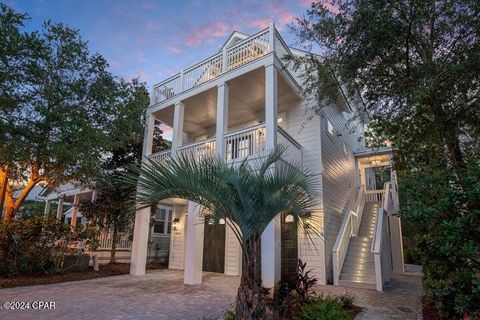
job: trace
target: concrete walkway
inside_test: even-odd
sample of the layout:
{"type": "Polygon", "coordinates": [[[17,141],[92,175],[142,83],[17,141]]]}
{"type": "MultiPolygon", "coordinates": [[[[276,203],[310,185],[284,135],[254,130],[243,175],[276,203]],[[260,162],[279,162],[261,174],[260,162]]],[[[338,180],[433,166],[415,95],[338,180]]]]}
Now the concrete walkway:
{"type": "MultiPolygon", "coordinates": [[[[18,320],[29,319],[48,320],[52,319],[61,320],[94,319],[98,320],[131,319],[201,319],[205,316],[218,317],[234,302],[239,278],[211,273],[204,273],[204,283],[196,286],[184,286],[183,281],[183,272],[172,270],[155,270],[142,277],[121,276],[67,283],[5,289],[0,290],[0,319],[5,320],[18,320]],[[55,310],[5,310],[1,306],[6,301],[22,301],[26,302],[41,301],[55,301],[55,310]]],[[[420,311],[419,297],[421,293],[420,276],[411,274],[395,278],[384,293],[378,293],[372,290],[354,289],[346,289],[356,297],[356,304],[366,308],[356,319],[416,319],[420,311]]],[[[330,286],[319,286],[316,291],[328,294],[341,294],[345,292],[345,288],[330,286]]]]}

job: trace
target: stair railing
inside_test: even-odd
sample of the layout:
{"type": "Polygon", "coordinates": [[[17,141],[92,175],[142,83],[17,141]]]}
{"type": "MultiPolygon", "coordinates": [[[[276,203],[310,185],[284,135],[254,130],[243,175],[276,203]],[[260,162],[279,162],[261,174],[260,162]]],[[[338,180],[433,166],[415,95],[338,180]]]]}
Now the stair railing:
{"type": "Polygon", "coordinates": [[[378,210],[372,243],[371,247],[371,251],[374,255],[376,286],[377,291],[383,291],[383,283],[390,279],[391,271],[391,256],[388,220],[388,213],[392,213],[394,209],[394,199],[399,198],[396,194],[392,196],[392,190],[394,194],[397,192],[396,188],[392,188],[392,182],[387,182],[384,186],[384,192],[381,206],[378,210]]]}
{"type": "Polygon", "coordinates": [[[341,271],[346,255],[351,237],[357,234],[362,216],[365,202],[365,186],[360,186],[355,193],[351,194],[347,202],[344,212],[344,217],[332,251],[333,255],[333,270],[334,284],[338,286],[341,271]]]}

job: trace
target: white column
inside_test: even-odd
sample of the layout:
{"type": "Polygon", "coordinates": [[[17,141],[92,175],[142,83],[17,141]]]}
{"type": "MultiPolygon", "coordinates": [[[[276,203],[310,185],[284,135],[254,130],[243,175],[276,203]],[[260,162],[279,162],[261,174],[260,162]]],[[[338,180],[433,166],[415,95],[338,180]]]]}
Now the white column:
{"type": "Polygon", "coordinates": [[[60,221],[61,221],[61,220],[63,213],[63,206],[64,200],[62,195],[58,200],[57,215],[57,220],[60,221]]]}
{"type": "Polygon", "coordinates": [[[173,155],[175,155],[177,148],[181,146],[182,144],[183,136],[184,114],[184,105],[182,102],[178,102],[180,103],[175,104],[173,124],[172,145],[172,151],[173,155]]]}
{"type": "Polygon", "coordinates": [[[228,110],[229,88],[227,82],[217,87],[217,107],[216,130],[216,155],[223,158],[225,154],[224,135],[226,133],[228,125],[228,110]]]}
{"type": "MultiPolygon", "coordinates": [[[[145,208],[137,211],[135,216],[134,233],[132,247],[130,271],[130,275],[145,275],[146,263],[148,240],[151,211],[150,208],[145,208]]],[[[146,122],[143,147],[143,157],[150,155],[152,151],[154,124],[155,120],[153,115],[149,114],[146,118],[146,122]]]]}
{"type": "Polygon", "coordinates": [[[188,205],[187,228],[186,232],[185,253],[184,279],[184,283],[191,285],[202,283],[203,248],[204,226],[203,218],[200,215],[200,205],[194,202],[189,201],[188,205]]]}
{"type": "Polygon", "coordinates": [[[74,198],[72,210],[71,223],[70,223],[73,228],[76,228],[76,223],[78,212],[78,208],[80,195],[75,193],[74,198]]]}
{"type": "Polygon", "coordinates": [[[46,200],[45,202],[44,215],[48,217],[49,212],[51,207],[51,200],[46,200]]]}
{"type": "MultiPolygon", "coordinates": [[[[281,238],[280,215],[278,215],[267,227],[263,233],[261,239],[261,253],[262,257],[261,266],[263,286],[267,288],[274,288],[280,280],[281,272],[281,238]]],[[[266,148],[269,152],[276,146],[277,138],[277,71],[274,65],[268,65],[265,71],[265,114],[266,136],[266,148]]]]}
{"type": "Polygon", "coordinates": [[[277,95],[277,70],[273,64],[265,67],[265,114],[266,136],[266,145],[268,152],[276,146],[277,140],[277,112],[278,108],[277,95]]]}

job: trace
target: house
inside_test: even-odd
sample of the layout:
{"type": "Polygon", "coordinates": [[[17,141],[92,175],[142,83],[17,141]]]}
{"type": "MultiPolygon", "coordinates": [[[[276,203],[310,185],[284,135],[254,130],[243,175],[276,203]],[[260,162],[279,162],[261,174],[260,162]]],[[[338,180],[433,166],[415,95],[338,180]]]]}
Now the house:
{"type": "MultiPolygon", "coordinates": [[[[262,279],[265,287],[273,287],[295,267],[298,257],[306,262],[321,284],[368,287],[381,290],[392,272],[403,273],[403,257],[400,219],[392,215],[398,208],[398,199],[394,172],[390,170],[391,148],[373,150],[366,148],[363,138],[363,122],[353,118],[357,99],[346,97],[336,105],[324,108],[323,114],[306,121],[304,112],[312,102],[302,98],[302,82],[285,60],[287,54],[304,55],[305,52],[287,46],[273,24],[251,36],[234,31],[216,54],[192,66],[154,86],[148,111],[143,153],[145,157],[159,161],[178,154],[201,156],[208,154],[220,156],[230,163],[254,156],[281,144],[288,147],[282,161],[300,163],[318,176],[321,188],[319,204],[312,216],[319,222],[320,236],[309,239],[299,230],[288,232],[292,227],[289,216],[278,216],[262,235],[262,279]],[[172,149],[151,154],[153,126],[157,121],[173,129],[172,149]],[[377,188],[376,168],[388,168],[388,179],[377,188]]],[[[160,217],[162,222],[159,227],[170,230],[169,268],[184,270],[184,284],[197,284],[202,282],[202,271],[218,272],[230,275],[239,275],[241,271],[241,251],[232,230],[224,224],[212,229],[208,219],[202,219],[198,205],[181,199],[168,199],[158,204],[164,210],[160,217]]],[[[131,264],[131,275],[144,275],[147,256],[150,210],[145,208],[136,214],[131,264]]]]}
{"type": "MultiPolygon", "coordinates": [[[[81,224],[84,225],[88,222],[79,210],[78,203],[86,201],[93,201],[96,196],[95,192],[90,189],[86,188],[75,182],[71,182],[60,185],[57,189],[42,188],[36,196],[36,200],[45,202],[44,215],[55,215],[57,219],[74,227],[81,224]]],[[[170,234],[171,230],[167,221],[165,221],[165,214],[172,215],[169,211],[164,212],[164,208],[160,207],[153,213],[150,223],[147,262],[160,262],[165,263],[168,259],[170,244],[170,234]]],[[[131,232],[120,232],[116,241],[116,262],[129,263],[131,255],[131,232]]],[[[109,262],[113,236],[112,231],[102,230],[99,236],[99,246],[94,253],[98,258],[100,264],[109,262]]]]}

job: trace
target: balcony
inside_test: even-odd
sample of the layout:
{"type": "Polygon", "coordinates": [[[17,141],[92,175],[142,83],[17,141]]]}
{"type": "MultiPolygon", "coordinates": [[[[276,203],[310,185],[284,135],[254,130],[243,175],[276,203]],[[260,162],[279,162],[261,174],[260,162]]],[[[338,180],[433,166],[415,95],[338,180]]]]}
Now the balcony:
{"type": "Polygon", "coordinates": [[[292,53],[278,32],[273,25],[241,41],[229,48],[225,48],[220,52],[182,71],[154,86],[151,101],[152,106],[170,99],[180,94],[217,78],[224,74],[239,68],[273,52],[280,60],[284,64],[286,64],[286,56],[292,53]]]}
{"type": "MultiPolygon", "coordinates": [[[[225,148],[222,156],[225,161],[229,162],[241,160],[248,157],[253,158],[257,155],[263,155],[266,148],[266,131],[265,124],[258,125],[231,132],[224,135],[223,141],[225,148]]],[[[277,144],[284,146],[286,149],[281,160],[291,164],[302,164],[302,148],[300,144],[285,131],[281,127],[277,127],[277,144]]],[[[197,160],[207,156],[215,156],[216,147],[216,138],[214,137],[203,141],[189,144],[183,145],[177,149],[177,154],[188,157],[192,157],[197,160]]],[[[166,150],[148,156],[151,160],[163,161],[172,154],[172,150],[166,150]]]]}

